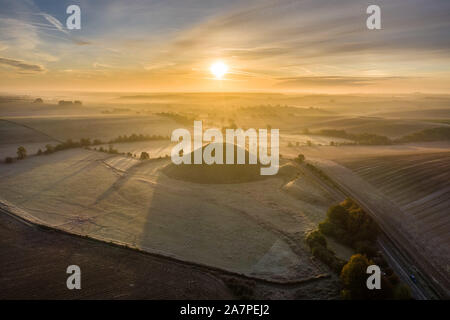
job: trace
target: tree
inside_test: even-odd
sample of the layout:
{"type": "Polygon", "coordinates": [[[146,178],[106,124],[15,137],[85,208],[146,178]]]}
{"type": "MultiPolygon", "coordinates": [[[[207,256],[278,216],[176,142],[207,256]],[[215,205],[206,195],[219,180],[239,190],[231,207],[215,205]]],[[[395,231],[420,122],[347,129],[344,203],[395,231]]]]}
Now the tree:
{"type": "Polygon", "coordinates": [[[111,154],[118,154],[118,150],[114,149],[113,145],[110,144],[108,147],[108,151],[107,152],[111,154]]]}
{"type": "Polygon", "coordinates": [[[366,257],[360,254],[357,254],[352,256],[346,265],[342,269],[340,277],[343,284],[345,290],[345,294],[346,298],[355,299],[362,299],[367,298],[369,290],[368,290],[366,285],[367,275],[366,271],[368,266],[371,264],[366,257]]]}
{"type": "Polygon", "coordinates": [[[394,290],[394,298],[397,300],[408,300],[412,299],[410,288],[403,284],[399,284],[394,290]]]}
{"type": "Polygon", "coordinates": [[[26,149],[22,146],[20,146],[17,150],[17,155],[19,160],[21,160],[25,158],[26,158],[27,154],[26,149]]]}
{"type": "Polygon", "coordinates": [[[295,158],[296,162],[301,163],[303,163],[305,159],[305,156],[303,154],[299,154],[296,158],[296,160],[295,158]]]}
{"type": "Polygon", "coordinates": [[[102,144],[102,141],[98,139],[95,139],[92,143],[92,145],[98,145],[102,144]]]}
{"type": "Polygon", "coordinates": [[[341,226],[346,226],[347,219],[347,215],[348,215],[346,210],[343,206],[339,205],[333,205],[335,206],[330,207],[327,212],[327,216],[330,221],[331,222],[337,224],[341,226]]]}
{"type": "Polygon", "coordinates": [[[310,248],[312,248],[316,246],[322,246],[327,247],[327,243],[325,238],[321,233],[320,231],[316,230],[314,230],[307,235],[306,240],[307,243],[310,248]]]}
{"type": "Polygon", "coordinates": [[[146,160],[150,159],[149,154],[146,152],[142,152],[140,156],[140,160],[146,160]]]}
{"type": "Polygon", "coordinates": [[[54,152],[54,147],[52,145],[48,144],[44,147],[47,149],[43,152],[46,154],[50,154],[54,152]]]}
{"type": "Polygon", "coordinates": [[[91,142],[89,138],[84,138],[80,139],[80,145],[83,146],[87,146],[91,145],[91,142]]]}
{"type": "Polygon", "coordinates": [[[373,257],[377,255],[377,250],[376,246],[369,241],[365,240],[361,241],[357,241],[354,245],[356,252],[362,254],[366,255],[368,257],[373,257]]]}

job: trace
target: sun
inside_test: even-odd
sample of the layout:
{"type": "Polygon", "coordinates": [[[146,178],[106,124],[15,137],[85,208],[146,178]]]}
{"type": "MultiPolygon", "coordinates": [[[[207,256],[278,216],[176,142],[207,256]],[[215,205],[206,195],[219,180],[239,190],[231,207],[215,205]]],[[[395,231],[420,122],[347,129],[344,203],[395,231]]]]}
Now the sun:
{"type": "Polygon", "coordinates": [[[222,79],[224,75],[228,72],[228,66],[224,63],[220,61],[213,63],[210,67],[210,71],[216,78],[217,79],[222,79]]]}

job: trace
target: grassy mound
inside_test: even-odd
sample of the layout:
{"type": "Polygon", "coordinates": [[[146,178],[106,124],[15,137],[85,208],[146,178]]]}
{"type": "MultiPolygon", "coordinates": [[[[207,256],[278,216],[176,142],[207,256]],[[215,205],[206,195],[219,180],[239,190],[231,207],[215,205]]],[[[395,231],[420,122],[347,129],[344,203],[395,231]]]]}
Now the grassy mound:
{"type": "MultiPolygon", "coordinates": [[[[237,164],[237,156],[238,150],[242,150],[239,146],[234,145],[234,164],[213,164],[209,165],[204,163],[200,164],[193,164],[194,160],[193,152],[190,153],[191,160],[191,164],[184,164],[176,165],[172,163],[165,167],[162,171],[168,176],[172,178],[191,182],[209,184],[245,183],[246,182],[256,181],[272,176],[262,176],[260,173],[261,165],[258,160],[257,164],[249,164],[249,152],[245,149],[245,164],[237,164]]],[[[226,143],[222,145],[224,162],[226,158],[226,143]]],[[[204,150],[206,146],[202,146],[202,155],[204,150]]]]}

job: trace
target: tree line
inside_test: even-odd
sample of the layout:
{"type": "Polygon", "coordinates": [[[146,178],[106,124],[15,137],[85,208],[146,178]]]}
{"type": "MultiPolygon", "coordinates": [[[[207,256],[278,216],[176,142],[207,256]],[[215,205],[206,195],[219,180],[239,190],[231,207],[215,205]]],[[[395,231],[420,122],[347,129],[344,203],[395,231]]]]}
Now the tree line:
{"type": "Polygon", "coordinates": [[[306,242],[310,248],[313,255],[326,264],[335,272],[340,275],[342,288],[341,295],[344,299],[411,299],[410,288],[400,282],[399,278],[389,266],[382,255],[376,244],[376,238],[380,231],[377,225],[368,214],[351,199],[347,199],[337,205],[332,206],[328,209],[326,219],[320,223],[318,228],[307,235],[306,242]],[[337,241],[354,249],[355,254],[346,262],[339,258],[335,254],[327,245],[325,235],[333,238],[337,241]],[[368,275],[366,271],[368,266],[374,264],[380,267],[383,272],[381,276],[381,290],[369,290],[366,285],[368,275]]]}
{"type": "MultiPolygon", "coordinates": [[[[120,154],[118,150],[113,148],[112,143],[121,143],[132,142],[147,141],[166,140],[170,138],[168,136],[156,135],[132,134],[128,136],[126,135],[120,136],[107,142],[102,141],[99,139],[82,138],[78,141],[70,139],[55,145],[47,144],[44,149],[39,148],[36,155],[48,155],[60,151],[77,148],[83,148],[92,149],[89,147],[105,144],[109,144],[108,148],[100,146],[99,148],[94,148],[95,151],[98,151],[113,154],[120,154]]],[[[4,162],[9,164],[14,162],[16,160],[21,160],[27,158],[27,150],[21,145],[17,150],[17,158],[9,157],[5,158],[4,162]]],[[[146,160],[151,158],[147,152],[142,152],[138,159],[146,160]]],[[[137,156],[130,153],[121,153],[128,156],[135,157],[137,156]]]]}
{"type": "MultiPolygon", "coordinates": [[[[396,139],[392,139],[386,136],[368,133],[350,133],[344,130],[330,129],[323,129],[315,133],[310,133],[308,129],[303,130],[305,134],[310,134],[321,135],[339,138],[354,141],[355,144],[364,145],[387,145],[404,143],[417,142],[446,141],[450,140],[450,127],[436,127],[422,130],[396,139]]],[[[350,143],[339,143],[332,141],[329,145],[340,145],[338,144],[346,145],[350,143]]]]}

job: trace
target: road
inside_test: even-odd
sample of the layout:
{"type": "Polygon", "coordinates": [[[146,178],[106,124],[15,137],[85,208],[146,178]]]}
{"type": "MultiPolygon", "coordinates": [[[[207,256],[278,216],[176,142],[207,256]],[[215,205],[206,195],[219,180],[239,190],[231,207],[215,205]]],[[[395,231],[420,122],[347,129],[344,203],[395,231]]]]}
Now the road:
{"type": "Polygon", "coordinates": [[[408,267],[412,266],[409,262],[396,252],[394,253],[395,250],[392,245],[386,237],[380,237],[377,242],[385,257],[391,267],[403,282],[407,284],[410,288],[413,297],[418,300],[427,300],[430,298],[423,292],[427,291],[420,287],[416,283],[411,280],[409,272],[411,272],[408,267]]]}

